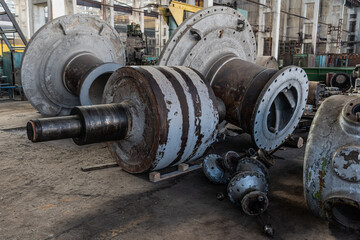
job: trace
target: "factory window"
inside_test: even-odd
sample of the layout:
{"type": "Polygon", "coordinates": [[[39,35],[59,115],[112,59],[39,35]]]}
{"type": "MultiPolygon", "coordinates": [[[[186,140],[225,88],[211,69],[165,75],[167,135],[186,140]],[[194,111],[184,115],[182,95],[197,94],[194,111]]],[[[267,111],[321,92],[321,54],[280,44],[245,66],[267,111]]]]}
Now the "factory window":
{"type": "Polygon", "coordinates": [[[166,31],[167,33],[166,28],[164,28],[163,35],[164,36],[166,36],[166,31]]]}
{"type": "Polygon", "coordinates": [[[351,21],[349,25],[350,25],[350,32],[355,32],[356,28],[356,21],[351,21]]]}

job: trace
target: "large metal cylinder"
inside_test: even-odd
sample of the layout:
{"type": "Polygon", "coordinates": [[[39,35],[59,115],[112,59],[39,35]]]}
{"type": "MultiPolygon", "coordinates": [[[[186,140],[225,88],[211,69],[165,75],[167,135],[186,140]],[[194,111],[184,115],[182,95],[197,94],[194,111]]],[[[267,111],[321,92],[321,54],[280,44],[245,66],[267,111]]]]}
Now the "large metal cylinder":
{"type": "MultiPolygon", "coordinates": [[[[224,101],[227,114],[225,119],[242,128],[250,134],[257,147],[267,150],[271,150],[280,146],[288,135],[292,133],[299,121],[305,108],[308,92],[308,79],[306,73],[300,67],[290,67],[278,70],[256,65],[256,42],[252,28],[246,18],[230,7],[214,6],[197,12],[185,21],[173,34],[164,48],[159,61],[159,65],[176,66],[180,65],[193,68],[202,73],[211,84],[217,97],[224,101]]],[[[274,61],[274,59],[268,59],[263,64],[267,65],[267,61],[274,61]]]]}
{"type": "Polygon", "coordinates": [[[72,137],[77,144],[85,144],[104,141],[114,141],[108,143],[110,152],[124,170],[133,173],[143,172],[152,169],[156,170],[186,162],[190,162],[202,156],[205,151],[213,142],[216,136],[216,127],[219,120],[218,103],[210,86],[199,73],[189,68],[183,67],[123,67],[114,72],[109,79],[105,88],[103,101],[104,105],[81,107],[74,108],[71,112],[73,116],[48,119],[33,120],[28,123],[28,136],[30,140],[38,139],[43,141],[48,140],[72,137]],[[71,135],[70,129],[73,129],[73,135],[71,135]]]}
{"type": "Polygon", "coordinates": [[[115,29],[102,20],[94,16],[77,14],[62,17],[52,20],[46,24],[36,32],[29,42],[23,56],[21,70],[21,76],[24,93],[32,105],[41,113],[48,116],[64,115],[68,115],[73,107],[81,105],[89,105],[101,103],[102,93],[107,80],[112,72],[125,64],[125,50],[118,34],[115,29]]]}
{"type": "Polygon", "coordinates": [[[360,96],[345,96],[339,95],[330,97],[322,103],[316,114],[309,132],[309,136],[306,147],[304,167],[304,185],[306,201],[308,206],[313,213],[343,227],[360,231],[360,126],[360,96]]]}
{"type": "Polygon", "coordinates": [[[266,68],[230,55],[228,55],[218,60],[209,71],[206,78],[210,83],[216,96],[224,101],[226,108],[226,120],[238,126],[251,135],[254,142],[258,147],[267,150],[271,150],[279,146],[283,143],[286,137],[293,132],[299,121],[305,107],[308,95],[308,79],[304,70],[298,67],[293,66],[287,67],[279,71],[274,69],[266,68]]]}
{"type": "Polygon", "coordinates": [[[132,105],[130,112],[132,116],[132,125],[129,136],[126,140],[109,143],[109,148],[112,154],[122,168],[130,172],[142,172],[150,168],[155,170],[170,166],[192,161],[202,156],[205,151],[215,140],[215,130],[219,120],[216,98],[210,86],[199,73],[189,68],[183,67],[145,67],[125,67],[118,70],[110,77],[104,92],[104,103],[111,103],[127,101],[132,105]]]}

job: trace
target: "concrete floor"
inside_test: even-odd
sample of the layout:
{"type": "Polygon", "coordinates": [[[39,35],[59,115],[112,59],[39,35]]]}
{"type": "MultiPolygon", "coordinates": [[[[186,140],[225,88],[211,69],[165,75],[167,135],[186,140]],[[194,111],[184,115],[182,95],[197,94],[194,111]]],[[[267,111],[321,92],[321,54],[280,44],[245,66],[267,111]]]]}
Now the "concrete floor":
{"type": "MultiPolygon", "coordinates": [[[[269,199],[271,203],[266,214],[261,219],[244,215],[240,209],[231,204],[228,200],[220,201],[216,200],[216,193],[225,190],[225,186],[214,185],[209,182],[200,170],[166,181],[158,183],[148,182],[146,174],[131,175],[118,168],[107,169],[90,172],[81,172],[81,167],[113,161],[105,145],[101,144],[80,147],[75,145],[69,140],[65,140],[34,144],[27,140],[24,126],[28,120],[41,116],[26,102],[2,101],[0,105],[0,239],[218,239],[266,239],[262,232],[262,221],[271,223],[275,230],[275,239],[360,239],[359,235],[341,230],[314,216],[308,211],[303,197],[302,168],[304,149],[288,149],[275,153],[285,159],[279,159],[270,172],[271,179],[269,199]]],[[[221,150],[231,149],[239,151],[248,147],[247,139],[233,137],[224,144],[217,144],[215,148],[221,150]]]]}

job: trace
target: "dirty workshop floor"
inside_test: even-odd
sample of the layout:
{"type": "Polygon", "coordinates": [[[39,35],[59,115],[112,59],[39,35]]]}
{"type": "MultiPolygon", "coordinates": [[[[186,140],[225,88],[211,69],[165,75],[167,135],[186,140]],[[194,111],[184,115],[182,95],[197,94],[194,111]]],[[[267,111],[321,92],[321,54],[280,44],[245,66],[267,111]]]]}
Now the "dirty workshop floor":
{"type": "MultiPolygon", "coordinates": [[[[262,233],[261,220],[244,214],[227,200],[221,201],[216,200],[216,193],[225,190],[224,186],[213,185],[208,181],[200,170],[160,183],[152,183],[147,180],[147,174],[131,175],[118,168],[112,168],[84,173],[79,168],[102,163],[109,163],[113,161],[104,143],[100,144],[78,147],[69,140],[65,140],[34,144],[27,140],[24,126],[28,120],[41,116],[26,102],[2,101],[0,105],[0,239],[185,239],[267,239],[262,233]]],[[[359,235],[341,230],[313,216],[306,207],[303,195],[302,176],[302,166],[304,149],[286,149],[275,154],[285,159],[278,159],[275,166],[270,171],[271,178],[269,199],[271,205],[262,220],[271,223],[275,230],[275,239],[360,239],[359,235]]],[[[235,137],[217,146],[234,150],[247,148],[246,140],[235,137]]]]}

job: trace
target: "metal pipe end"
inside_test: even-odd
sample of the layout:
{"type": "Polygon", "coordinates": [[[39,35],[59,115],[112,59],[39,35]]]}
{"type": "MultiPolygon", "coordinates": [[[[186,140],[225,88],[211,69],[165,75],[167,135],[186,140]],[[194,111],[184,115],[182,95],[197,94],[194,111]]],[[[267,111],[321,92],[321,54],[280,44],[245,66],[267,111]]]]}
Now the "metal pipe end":
{"type": "Polygon", "coordinates": [[[36,125],[35,121],[37,120],[30,120],[27,124],[26,128],[27,132],[27,135],[28,139],[32,141],[33,142],[37,142],[37,136],[36,125]]]}

